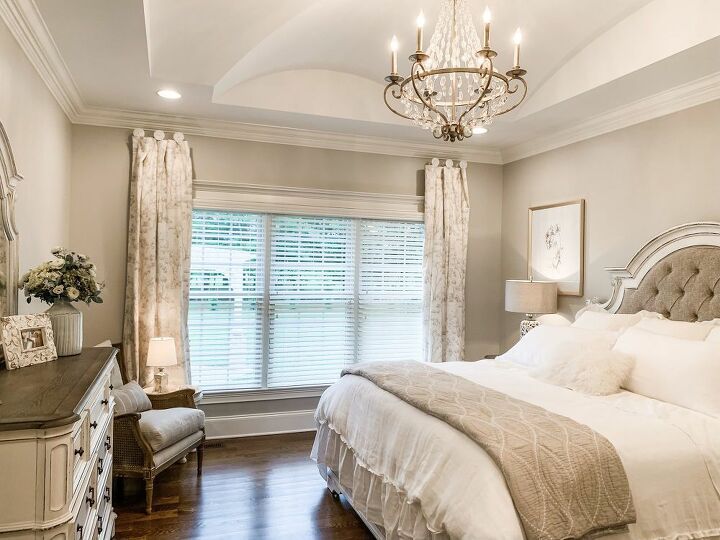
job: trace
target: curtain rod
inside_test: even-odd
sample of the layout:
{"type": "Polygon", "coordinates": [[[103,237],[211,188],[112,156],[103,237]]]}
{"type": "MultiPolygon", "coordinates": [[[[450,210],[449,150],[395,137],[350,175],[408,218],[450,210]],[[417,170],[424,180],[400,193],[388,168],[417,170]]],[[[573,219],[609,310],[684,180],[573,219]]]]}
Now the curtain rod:
{"type": "MultiPolygon", "coordinates": [[[[439,166],[440,162],[441,161],[437,158],[433,158],[430,164],[435,167],[439,166]]],[[[454,162],[450,159],[446,159],[445,162],[444,166],[447,167],[454,167],[454,162]]],[[[465,169],[467,166],[467,161],[463,160],[461,160],[458,164],[459,167],[465,169]]]]}

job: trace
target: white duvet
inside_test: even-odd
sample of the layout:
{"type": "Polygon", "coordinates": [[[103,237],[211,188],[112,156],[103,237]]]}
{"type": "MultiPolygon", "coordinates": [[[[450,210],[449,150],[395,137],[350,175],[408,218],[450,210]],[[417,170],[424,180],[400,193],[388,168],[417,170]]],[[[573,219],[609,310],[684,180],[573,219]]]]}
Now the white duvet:
{"type": "MultiPolygon", "coordinates": [[[[589,396],[541,382],[528,376],[524,370],[498,361],[440,363],[437,367],[586,424],[611,441],[623,462],[629,481],[638,518],[627,534],[617,535],[612,539],[684,539],[720,536],[720,421],[702,414],[627,392],[604,397],[589,396]]],[[[325,392],[317,409],[316,418],[338,432],[368,468],[407,493],[409,500],[419,502],[429,526],[436,530],[445,530],[452,538],[475,539],[523,539],[522,531],[502,475],[488,454],[463,434],[441,421],[418,410],[359,376],[346,376],[325,392]]]]}

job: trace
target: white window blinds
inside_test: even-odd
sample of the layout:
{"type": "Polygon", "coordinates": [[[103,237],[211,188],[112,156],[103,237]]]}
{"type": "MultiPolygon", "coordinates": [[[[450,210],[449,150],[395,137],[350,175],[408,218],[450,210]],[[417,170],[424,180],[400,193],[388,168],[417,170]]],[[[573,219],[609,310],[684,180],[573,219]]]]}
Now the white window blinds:
{"type": "Polygon", "coordinates": [[[320,217],[265,215],[223,211],[194,210],[193,217],[193,237],[189,323],[191,382],[207,389],[273,388],[324,385],[336,381],[343,367],[356,361],[422,359],[422,259],[424,232],[422,223],[320,217]]]}

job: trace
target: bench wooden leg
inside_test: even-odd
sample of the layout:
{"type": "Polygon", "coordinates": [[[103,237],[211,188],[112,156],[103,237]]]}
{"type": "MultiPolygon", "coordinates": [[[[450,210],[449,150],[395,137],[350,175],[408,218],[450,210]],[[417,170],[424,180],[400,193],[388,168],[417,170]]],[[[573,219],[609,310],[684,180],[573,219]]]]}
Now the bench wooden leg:
{"type": "Polygon", "coordinates": [[[153,490],[153,478],[145,479],[146,508],[146,514],[152,514],[153,490]]]}
{"type": "Polygon", "coordinates": [[[199,444],[201,445],[197,447],[197,453],[196,451],[197,459],[197,474],[199,477],[202,473],[203,458],[204,452],[203,444],[199,444]]]}

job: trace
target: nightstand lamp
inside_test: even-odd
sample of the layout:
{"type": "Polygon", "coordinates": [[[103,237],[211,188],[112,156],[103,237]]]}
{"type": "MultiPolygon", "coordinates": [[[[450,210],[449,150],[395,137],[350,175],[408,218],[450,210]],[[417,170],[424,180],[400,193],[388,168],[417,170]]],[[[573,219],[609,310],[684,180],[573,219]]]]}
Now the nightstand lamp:
{"type": "Polygon", "coordinates": [[[177,365],[177,360],[174,337],[155,337],[150,339],[147,358],[147,367],[157,368],[154,375],[154,391],[162,394],[168,390],[168,375],[164,370],[165,367],[169,367],[177,365]]]}
{"type": "Polygon", "coordinates": [[[505,290],[505,311],[526,314],[527,319],[522,321],[520,327],[521,337],[539,324],[534,315],[553,313],[557,313],[557,284],[553,282],[547,282],[527,280],[507,280],[505,290]]]}

